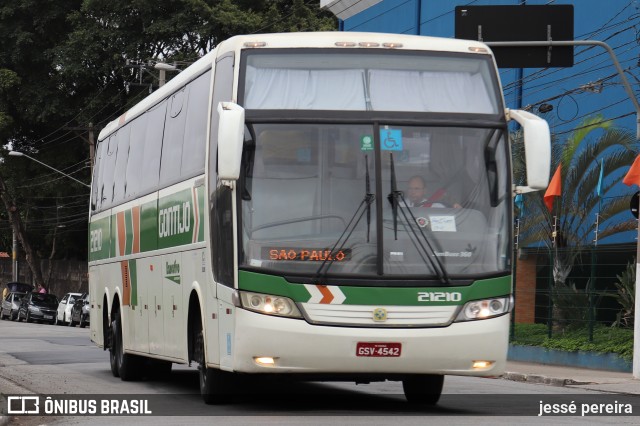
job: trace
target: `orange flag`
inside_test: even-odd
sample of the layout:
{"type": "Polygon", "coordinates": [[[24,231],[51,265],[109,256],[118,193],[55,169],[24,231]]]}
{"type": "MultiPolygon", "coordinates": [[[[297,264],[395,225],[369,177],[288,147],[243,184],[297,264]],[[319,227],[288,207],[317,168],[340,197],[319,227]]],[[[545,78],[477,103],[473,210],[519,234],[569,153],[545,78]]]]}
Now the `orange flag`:
{"type": "Polygon", "coordinates": [[[623,183],[629,186],[631,186],[635,184],[640,186],[640,155],[638,155],[631,166],[629,170],[623,179],[623,183]]]}
{"type": "Polygon", "coordinates": [[[561,195],[561,165],[560,163],[550,182],[544,196],[544,202],[550,212],[552,211],[554,197],[561,195]]]}

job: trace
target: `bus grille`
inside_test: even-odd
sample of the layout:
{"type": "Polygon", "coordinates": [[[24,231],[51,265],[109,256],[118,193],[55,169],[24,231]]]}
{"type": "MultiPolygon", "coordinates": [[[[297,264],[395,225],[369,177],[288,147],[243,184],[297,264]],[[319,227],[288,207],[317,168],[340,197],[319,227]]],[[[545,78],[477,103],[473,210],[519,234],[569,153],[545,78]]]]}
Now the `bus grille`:
{"type": "Polygon", "coordinates": [[[311,323],[316,324],[361,326],[372,327],[419,327],[442,326],[450,324],[457,311],[458,306],[389,306],[316,304],[302,303],[305,318],[311,323]],[[386,321],[374,320],[374,311],[380,308],[386,310],[386,321]]]}

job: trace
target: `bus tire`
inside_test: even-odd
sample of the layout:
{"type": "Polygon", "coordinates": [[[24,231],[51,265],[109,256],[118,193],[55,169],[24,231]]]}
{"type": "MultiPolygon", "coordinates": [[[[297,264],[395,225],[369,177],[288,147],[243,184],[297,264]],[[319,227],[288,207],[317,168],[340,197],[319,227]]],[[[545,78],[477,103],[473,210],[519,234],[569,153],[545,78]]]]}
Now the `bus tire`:
{"type": "Polygon", "coordinates": [[[206,365],[203,333],[201,330],[197,336],[197,340],[196,344],[198,345],[197,356],[201,394],[205,403],[210,405],[228,402],[230,395],[230,373],[225,372],[214,368],[208,368],[206,365]]]}
{"type": "Polygon", "coordinates": [[[410,404],[431,405],[435,405],[440,398],[442,392],[444,381],[444,375],[417,375],[407,378],[402,381],[404,393],[407,400],[410,404]]]}
{"type": "Polygon", "coordinates": [[[119,377],[119,369],[117,352],[115,334],[116,326],[116,322],[117,321],[113,320],[109,329],[109,334],[110,334],[109,338],[110,342],[109,350],[110,356],[109,355],[110,360],[110,364],[112,375],[115,377],[119,377]]]}
{"type": "Polygon", "coordinates": [[[113,337],[113,345],[115,345],[115,355],[117,362],[119,377],[124,381],[131,381],[138,380],[141,375],[141,358],[135,355],[124,353],[122,338],[122,331],[120,313],[117,311],[114,322],[115,328],[113,337]]]}

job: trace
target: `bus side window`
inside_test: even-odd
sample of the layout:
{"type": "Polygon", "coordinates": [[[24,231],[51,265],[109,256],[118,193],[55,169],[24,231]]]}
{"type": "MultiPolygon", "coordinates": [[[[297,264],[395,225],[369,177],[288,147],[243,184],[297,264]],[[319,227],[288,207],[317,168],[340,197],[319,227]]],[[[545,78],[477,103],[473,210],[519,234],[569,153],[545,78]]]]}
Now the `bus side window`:
{"type": "Polygon", "coordinates": [[[117,152],[117,139],[118,135],[122,130],[119,131],[110,135],[108,141],[104,141],[107,143],[107,147],[102,158],[102,169],[101,173],[102,181],[101,191],[99,195],[101,206],[106,207],[111,205],[113,201],[113,192],[115,167],[117,152]]]}
{"type": "Polygon", "coordinates": [[[114,187],[113,200],[116,204],[123,201],[125,197],[126,181],[126,170],[129,154],[131,125],[129,124],[121,128],[117,133],[117,142],[118,146],[115,167],[114,187]]]}
{"type": "Polygon", "coordinates": [[[233,239],[232,193],[230,188],[224,185],[219,185],[214,195],[214,204],[212,233],[213,237],[212,245],[213,265],[214,278],[216,282],[229,286],[233,286],[233,239]]]}
{"type": "Polygon", "coordinates": [[[142,186],[142,168],[141,166],[144,162],[145,134],[147,123],[147,113],[136,118],[130,125],[131,128],[128,161],[126,171],[126,197],[130,199],[140,195],[140,190],[142,186]]]}
{"type": "Polygon", "coordinates": [[[207,120],[209,95],[211,79],[211,72],[209,71],[190,84],[190,91],[186,107],[187,113],[181,163],[181,174],[183,178],[203,173],[205,162],[206,142],[207,120]]]}
{"type": "Polygon", "coordinates": [[[215,70],[214,85],[212,95],[209,158],[209,181],[212,224],[210,231],[212,246],[212,260],[214,279],[218,282],[233,287],[233,243],[232,226],[224,227],[224,223],[232,223],[225,220],[226,216],[231,221],[232,214],[231,189],[219,185],[217,174],[217,137],[219,117],[217,111],[218,102],[232,100],[233,92],[233,79],[234,53],[230,52],[217,59],[215,70]]]}
{"type": "Polygon", "coordinates": [[[108,139],[99,141],[96,150],[96,159],[95,163],[93,180],[92,185],[92,206],[93,210],[100,210],[102,203],[101,196],[103,183],[102,178],[102,172],[103,168],[102,164],[104,157],[106,148],[108,144],[108,139]]]}
{"type": "Polygon", "coordinates": [[[180,169],[182,154],[185,129],[186,115],[186,99],[189,95],[189,91],[188,87],[184,87],[168,98],[168,112],[166,116],[164,135],[162,146],[162,154],[160,168],[160,185],[164,186],[175,183],[179,180],[181,173],[180,169]]]}
{"type": "Polygon", "coordinates": [[[151,109],[146,113],[147,117],[146,136],[144,143],[144,160],[142,163],[142,171],[141,175],[142,182],[139,196],[157,189],[158,185],[162,142],[163,138],[165,119],[165,115],[167,108],[167,101],[165,100],[158,105],[151,109]]]}

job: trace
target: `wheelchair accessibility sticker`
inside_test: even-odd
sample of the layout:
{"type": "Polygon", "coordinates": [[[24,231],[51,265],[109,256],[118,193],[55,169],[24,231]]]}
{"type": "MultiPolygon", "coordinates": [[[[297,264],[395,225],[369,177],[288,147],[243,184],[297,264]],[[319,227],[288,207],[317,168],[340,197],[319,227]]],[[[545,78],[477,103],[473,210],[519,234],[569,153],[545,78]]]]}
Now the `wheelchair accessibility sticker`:
{"type": "Polygon", "coordinates": [[[403,151],[402,134],[402,130],[398,129],[391,129],[387,128],[385,129],[381,129],[380,132],[381,150],[394,151],[403,151]]]}

